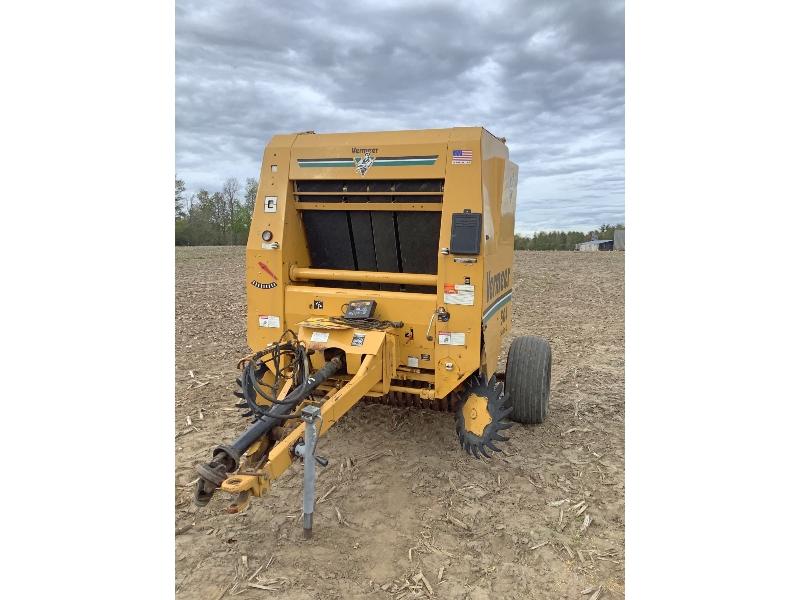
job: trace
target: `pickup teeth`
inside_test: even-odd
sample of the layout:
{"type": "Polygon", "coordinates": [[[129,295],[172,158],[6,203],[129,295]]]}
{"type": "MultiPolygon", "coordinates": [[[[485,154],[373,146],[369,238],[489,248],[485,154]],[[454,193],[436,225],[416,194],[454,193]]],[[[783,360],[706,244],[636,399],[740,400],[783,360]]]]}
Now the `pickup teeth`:
{"type": "Polygon", "coordinates": [[[504,394],[503,384],[497,381],[494,376],[488,381],[483,377],[474,376],[469,379],[462,390],[456,393],[458,400],[455,406],[456,430],[461,447],[468,453],[476,458],[491,457],[488,451],[502,452],[495,442],[505,442],[509,439],[498,432],[509,428],[513,425],[507,418],[512,411],[510,398],[504,394]],[[491,420],[485,426],[481,435],[476,434],[466,428],[463,410],[467,400],[473,394],[486,399],[486,409],[491,420]]]}

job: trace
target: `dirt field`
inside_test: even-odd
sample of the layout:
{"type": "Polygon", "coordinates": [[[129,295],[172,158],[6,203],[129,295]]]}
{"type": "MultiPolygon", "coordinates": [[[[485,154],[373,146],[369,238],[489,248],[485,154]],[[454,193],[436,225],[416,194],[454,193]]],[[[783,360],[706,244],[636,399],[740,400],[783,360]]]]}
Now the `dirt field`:
{"type": "Polygon", "coordinates": [[[620,598],[624,596],[624,253],[517,252],[514,271],[513,335],[538,334],[549,338],[554,352],[549,420],[541,426],[513,426],[503,454],[481,462],[466,455],[457,442],[452,414],[360,404],[320,441],[319,453],[331,460],[329,468],[319,470],[319,495],[327,497],[317,507],[313,542],[303,542],[300,516],[302,480],[296,463],[265,498],[253,500],[245,513],[226,515],[227,498],[219,493],[206,508],[198,509],[191,502],[195,463],[207,460],[214,445],[230,440],[247,424],[232,406],[236,361],[249,351],[245,344],[244,252],[242,248],[180,248],[176,250],[176,598],[214,600],[221,598],[428,598],[620,598]],[[268,562],[250,582],[261,587],[247,587],[247,579],[268,562]]]}

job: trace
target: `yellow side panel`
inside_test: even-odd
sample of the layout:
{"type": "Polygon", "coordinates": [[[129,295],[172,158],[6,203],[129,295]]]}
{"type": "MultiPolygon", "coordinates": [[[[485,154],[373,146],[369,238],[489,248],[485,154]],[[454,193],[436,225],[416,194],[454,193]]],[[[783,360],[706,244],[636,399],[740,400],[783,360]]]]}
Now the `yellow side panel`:
{"type": "Polygon", "coordinates": [[[509,161],[505,144],[480,127],[414,131],[334,134],[295,134],[274,136],[265,150],[247,249],[246,279],[248,310],[247,322],[248,344],[254,350],[262,349],[307,316],[341,314],[341,305],[349,299],[376,298],[379,318],[404,321],[404,327],[397,334],[397,363],[408,364],[410,356],[419,357],[419,369],[436,369],[436,398],[443,398],[474,372],[482,368],[490,375],[496,370],[499,348],[510,327],[510,296],[517,167],[509,161]],[[310,259],[305,233],[294,199],[293,180],[300,179],[445,179],[439,248],[449,248],[453,215],[467,210],[484,215],[480,254],[474,257],[456,256],[439,252],[436,294],[403,294],[370,290],[325,288],[307,283],[289,281],[290,266],[309,267],[310,259]],[[453,286],[474,286],[473,301],[453,302],[453,286]],[[433,341],[424,337],[431,317],[438,308],[450,313],[447,321],[434,320],[433,341]],[[376,160],[363,175],[356,169],[355,159],[368,153],[376,160]],[[453,151],[472,152],[472,161],[453,161],[453,151]],[[272,231],[272,239],[266,242],[261,239],[264,231],[272,231]],[[481,352],[482,336],[486,347],[481,352]]]}
{"type": "Polygon", "coordinates": [[[291,146],[298,134],[274,136],[265,150],[263,159],[254,211],[249,234],[246,259],[247,315],[248,344],[252,350],[259,350],[278,339],[286,328],[284,298],[286,285],[289,281],[289,268],[291,264],[308,265],[310,260],[304,233],[293,201],[291,185],[288,176],[290,162],[291,146]],[[273,239],[268,243],[262,241],[262,233],[266,230],[273,232],[273,239]],[[267,206],[267,198],[275,198],[275,206],[267,206]],[[277,244],[276,249],[268,244],[277,244]]]}
{"type": "MultiPolygon", "coordinates": [[[[435,356],[437,368],[436,387],[436,398],[443,398],[480,367],[481,344],[480,312],[483,283],[483,249],[480,255],[473,257],[458,257],[439,253],[438,268],[437,305],[446,309],[451,317],[447,322],[436,320],[436,336],[435,356]],[[453,285],[474,285],[474,300],[472,305],[451,304],[446,301],[445,290],[453,285]],[[448,363],[452,365],[453,371],[446,370],[448,363]],[[475,259],[475,262],[464,262],[464,259],[475,259]]],[[[480,152],[481,128],[453,128],[451,132],[446,154],[445,169],[445,182],[439,248],[450,247],[453,214],[468,210],[475,213],[482,212],[480,152]],[[471,164],[453,164],[453,151],[472,151],[471,164]]]]}
{"type": "MultiPolygon", "coordinates": [[[[307,135],[298,136],[292,148],[292,162],[289,174],[291,179],[321,179],[325,180],[348,179],[444,178],[447,143],[451,130],[447,129],[413,131],[307,135]],[[431,163],[423,166],[381,166],[380,161],[394,158],[402,161],[411,157],[428,158],[431,163]],[[353,156],[362,155],[367,151],[377,160],[364,175],[357,174],[353,161],[353,156]],[[313,159],[325,159],[344,160],[339,167],[303,168],[302,161],[313,159]]],[[[318,164],[327,164],[322,160],[318,164]]]]}
{"type": "Polygon", "coordinates": [[[482,186],[484,219],[485,267],[482,319],[484,330],[485,354],[484,358],[487,375],[496,373],[501,344],[511,328],[511,308],[512,270],[514,251],[514,222],[518,169],[517,165],[508,160],[508,151],[505,144],[485,131],[482,141],[482,186]]]}

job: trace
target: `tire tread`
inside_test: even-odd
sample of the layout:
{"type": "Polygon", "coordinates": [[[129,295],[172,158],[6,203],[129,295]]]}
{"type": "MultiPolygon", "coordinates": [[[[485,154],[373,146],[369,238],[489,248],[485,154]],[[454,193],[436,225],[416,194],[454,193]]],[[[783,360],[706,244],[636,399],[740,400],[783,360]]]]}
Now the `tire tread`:
{"type": "Polygon", "coordinates": [[[544,421],[548,413],[552,356],[549,342],[540,336],[522,336],[514,339],[510,345],[506,367],[506,376],[505,389],[511,400],[513,409],[510,418],[517,422],[527,424],[538,424],[544,421]]]}

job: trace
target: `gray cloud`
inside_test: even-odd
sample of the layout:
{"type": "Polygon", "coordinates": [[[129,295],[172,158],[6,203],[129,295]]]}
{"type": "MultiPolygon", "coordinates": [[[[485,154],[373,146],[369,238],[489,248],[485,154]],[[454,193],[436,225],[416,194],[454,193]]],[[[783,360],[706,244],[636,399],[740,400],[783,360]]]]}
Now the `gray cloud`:
{"type": "Polygon", "coordinates": [[[301,2],[283,3],[256,1],[197,2],[178,0],[176,6],[176,170],[191,191],[204,187],[217,190],[227,177],[257,177],[264,145],[274,133],[311,130],[322,132],[409,129],[478,124],[507,139],[512,158],[520,167],[517,220],[517,232],[557,229],[589,230],[604,222],[624,222],[624,8],[622,2],[580,1],[441,2],[437,1],[358,3],[301,2]]]}

